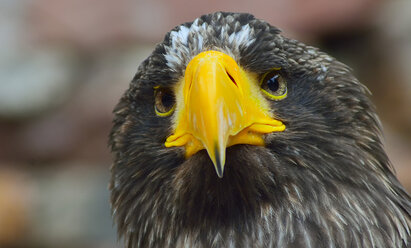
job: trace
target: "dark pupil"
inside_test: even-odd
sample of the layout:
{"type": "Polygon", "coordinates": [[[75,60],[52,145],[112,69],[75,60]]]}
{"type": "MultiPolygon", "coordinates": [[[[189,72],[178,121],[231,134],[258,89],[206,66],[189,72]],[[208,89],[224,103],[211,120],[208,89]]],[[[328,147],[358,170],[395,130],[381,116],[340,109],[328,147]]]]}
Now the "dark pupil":
{"type": "Polygon", "coordinates": [[[161,98],[162,105],[167,109],[171,108],[173,106],[174,102],[174,96],[169,92],[164,92],[161,98]]]}
{"type": "Polygon", "coordinates": [[[275,75],[268,80],[267,81],[267,86],[270,91],[275,92],[279,89],[278,75],[275,75]]]}

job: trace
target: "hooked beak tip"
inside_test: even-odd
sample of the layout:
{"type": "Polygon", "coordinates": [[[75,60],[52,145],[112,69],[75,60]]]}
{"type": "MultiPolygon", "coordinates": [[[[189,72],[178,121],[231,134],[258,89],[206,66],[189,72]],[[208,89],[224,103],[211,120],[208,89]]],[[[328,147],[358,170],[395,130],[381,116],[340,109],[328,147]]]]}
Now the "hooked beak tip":
{"type": "Polygon", "coordinates": [[[216,146],[215,151],[215,156],[216,160],[214,164],[215,166],[216,172],[219,178],[223,178],[225,158],[222,157],[220,153],[218,148],[216,146]]]}

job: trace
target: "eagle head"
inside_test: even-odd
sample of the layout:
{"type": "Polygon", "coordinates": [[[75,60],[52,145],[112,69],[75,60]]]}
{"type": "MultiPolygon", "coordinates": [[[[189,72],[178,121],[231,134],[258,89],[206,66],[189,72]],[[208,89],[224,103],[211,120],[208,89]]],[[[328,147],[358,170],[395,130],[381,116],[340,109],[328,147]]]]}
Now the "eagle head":
{"type": "Polygon", "coordinates": [[[124,237],[127,247],[406,247],[410,239],[410,198],[396,179],[381,143],[379,120],[367,95],[368,91],[353,75],[348,67],[315,48],[282,36],[277,28],[248,14],[218,12],[203,16],[174,28],[139,67],[129,87],[114,110],[115,117],[110,137],[110,144],[114,158],[110,188],[113,214],[120,236],[124,237]]]}

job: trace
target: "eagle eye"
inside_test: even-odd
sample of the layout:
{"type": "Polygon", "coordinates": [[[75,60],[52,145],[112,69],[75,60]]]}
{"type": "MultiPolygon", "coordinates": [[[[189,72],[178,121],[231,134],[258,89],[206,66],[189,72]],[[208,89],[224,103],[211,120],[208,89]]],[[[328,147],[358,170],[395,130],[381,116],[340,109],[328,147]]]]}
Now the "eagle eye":
{"type": "Polygon", "coordinates": [[[170,88],[156,87],[155,88],[155,93],[154,91],[155,101],[155,111],[157,115],[161,117],[165,117],[170,115],[174,112],[175,108],[175,102],[176,102],[174,93],[173,92],[170,88]]]}
{"type": "Polygon", "coordinates": [[[280,100],[284,99],[287,95],[287,83],[283,76],[280,73],[279,69],[274,69],[263,75],[260,85],[262,93],[267,97],[272,100],[280,100]]]}

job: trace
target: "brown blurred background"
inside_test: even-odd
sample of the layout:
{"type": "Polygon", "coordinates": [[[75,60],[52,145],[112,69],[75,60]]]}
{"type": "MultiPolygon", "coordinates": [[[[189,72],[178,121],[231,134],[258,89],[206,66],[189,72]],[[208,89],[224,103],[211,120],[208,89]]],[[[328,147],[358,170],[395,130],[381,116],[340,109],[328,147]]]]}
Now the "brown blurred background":
{"type": "Polygon", "coordinates": [[[136,71],[138,64],[149,55],[155,44],[161,41],[166,32],[182,22],[191,21],[199,15],[219,10],[249,12],[282,29],[285,35],[319,47],[352,67],[358,78],[370,88],[384,126],[386,148],[403,185],[411,192],[411,14],[411,1],[357,0],[333,1],[326,0],[228,1],[197,1],[179,0],[175,1],[89,0],[0,0],[0,247],[119,247],[110,215],[108,185],[111,157],[106,143],[112,117],[111,111],[136,71]]]}

